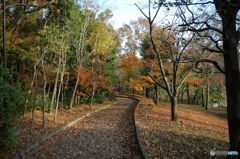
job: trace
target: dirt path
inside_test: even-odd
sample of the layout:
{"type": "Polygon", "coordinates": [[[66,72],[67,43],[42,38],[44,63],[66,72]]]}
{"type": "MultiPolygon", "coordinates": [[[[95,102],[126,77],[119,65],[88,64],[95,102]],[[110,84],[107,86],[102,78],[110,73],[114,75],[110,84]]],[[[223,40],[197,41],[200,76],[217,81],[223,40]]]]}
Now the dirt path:
{"type": "Polygon", "coordinates": [[[45,144],[36,152],[26,158],[33,159],[46,158],[53,159],[58,158],[65,159],[69,158],[70,159],[93,159],[97,158],[101,159],[106,158],[120,158],[137,159],[141,158],[140,151],[136,139],[133,122],[133,109],[136,104],[136,100],[125,98],[118,98],[117,103],[109,108],[96,113],[92,116],[88,117],[77,124],[63,133],[55,137],[50,140],[45,144]]]}

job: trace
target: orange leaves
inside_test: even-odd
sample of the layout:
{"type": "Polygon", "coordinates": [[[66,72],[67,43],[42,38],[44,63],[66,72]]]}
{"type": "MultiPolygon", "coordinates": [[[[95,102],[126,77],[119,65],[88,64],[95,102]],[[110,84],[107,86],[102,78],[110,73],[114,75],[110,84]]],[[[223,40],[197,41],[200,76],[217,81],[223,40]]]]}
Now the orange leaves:
{"type": "Polygon", "coordinates": [[[151,74],[152,76],[157,78],[161,76],[161,73],[157,72],[152,72],[151,74]]]}
{"type": "Polygon", "coordinates": [[[102,75],[98,75],[97,80],[99,86],[103,87],[108,80],[108,78],[102,75]]]}
{"type": "Polygon", "coordinates": [[[206,83],[206,79],[204,78],[197,77],[193,77],[188,79],[188,83],[191,84],[204,85],[202,84],[206,83]]]}
{"type": "Polygon", "coordinates": [[[134,72],[140,68],[142,64],[140,59],[134,54],[136,53],[130,53],[126,56],[121,57],[123,58],[120,63],[120,67],[122,68],[124,72],[134,72]]]}
{"type": "MultiPolygon", "coordinates": [[[[79,82],[78,84],[83,88],[87,91],[85,92],[91,92],[94,85],[97,88],[109,88],[106,85],[106,84],[108,80],[108,78],[102,75],[96,75],[96,73],[91,71],[86,70],[88,69],[82,68],[82,69],[75,71],[79,73],[79,82]]],[[[85,96],[86,94],[82,93],[84,92],[80,92],[77,94],[85,96]]]]}
{"type": "Polygon", "coordinates": [[[148,83],[153,84],[155,82],[148,76],[140,76],[140,77],[143,81],[148,83]]]}
{"type": "Polygon", "coordinates": [[[93,78],[91,77],[93,77],[93,73],[88,71],[89,70],[87,70],[83,68],[83,69],[78,70],[77,72],[79,72],[79,85],[85,88],[89,86],[94,84],[93,78]]]}

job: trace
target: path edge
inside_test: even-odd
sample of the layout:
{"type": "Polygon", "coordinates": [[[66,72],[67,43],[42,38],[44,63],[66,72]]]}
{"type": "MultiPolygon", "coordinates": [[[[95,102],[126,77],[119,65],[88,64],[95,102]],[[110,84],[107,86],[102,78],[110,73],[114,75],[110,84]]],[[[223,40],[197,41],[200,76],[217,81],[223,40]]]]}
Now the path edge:
{"type": "Polygon", "coordinates": [[[143,143],[143,140],[141,138],[141,131],[139,126],[137,122],[136,108],[139,106],[140,100],[136,98],[130,97],[131,98],[137,100],[137,104],[134,108],[134,119],[133,117],[134,121],[134,124],[136,135],[137,140],[141,153],[144,158],[145,159],[152,159],[146,149],[143,143]]]}
{"type": "Polygon", "coordinates": [[[12,158],[14,159],[20,159],[24,158],[30,154],[34,152],[38,149],[45,143],[50,139],[55,136],[59,134],[65,130],[69,128],[85,118],[99,111],[106,109],[115,104],[117,103],[115,102],[112,104],[110,104],[104,107],[99,108],[92,111],[88,113],[81,116],[74,120],[62,127],[49,134],[43,138],[39,140],[31,145],[26,149],[21,151],[12,158]]]}

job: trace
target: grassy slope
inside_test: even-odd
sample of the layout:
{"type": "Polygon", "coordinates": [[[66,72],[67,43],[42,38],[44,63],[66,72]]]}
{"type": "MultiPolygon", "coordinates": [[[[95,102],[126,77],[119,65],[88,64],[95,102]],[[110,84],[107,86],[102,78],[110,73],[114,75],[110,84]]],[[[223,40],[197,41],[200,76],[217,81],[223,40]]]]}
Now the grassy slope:
{"type": "Polygon", "coordinates": [[[143,139],[148,150],[153,158],[197,158],[202,159],[210,157],[209,152],[214,149],[217,150],[228,150],[228,132],[226,116],[226,108],[211,108],[206,111],[203,107],[194,105],[188,105],[178,104],[178,113],[179,119],[176,123],[170,120],[170,103],[162,103],[157,106],[154,106],[150,113],[145,113],[141,112],[141,108],[136,110],[140,117],[138,121],[142,129],[143,135],[143,139]]]}

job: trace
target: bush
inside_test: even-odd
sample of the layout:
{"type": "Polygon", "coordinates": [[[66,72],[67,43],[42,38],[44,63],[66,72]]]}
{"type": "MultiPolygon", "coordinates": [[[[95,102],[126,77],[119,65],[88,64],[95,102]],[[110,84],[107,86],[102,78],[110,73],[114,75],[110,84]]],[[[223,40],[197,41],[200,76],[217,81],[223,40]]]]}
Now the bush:
{"type": "Polygon", "coordinates": [[[21,87],[21,83],[14,83],[12,79],[12,75],[10,71],[9,70],[5,71],[4,70],[3,68],[0,68],[0,128],[1,132],[0,137],[0,147],[7,149],[16,144],[19,140],[17,137],[18,134],[15,125],[17,122],[22,113],[24,102],[24,92],[21,87]]]}
{"type": "Polygon", "coordinates": [[[106,98],[107,90],[98,90],[100,91],[96,91],[96,93],[94,97],[94,103],[95,103],[99,104],[104,102],[105,98],[106,98]]]}

